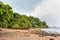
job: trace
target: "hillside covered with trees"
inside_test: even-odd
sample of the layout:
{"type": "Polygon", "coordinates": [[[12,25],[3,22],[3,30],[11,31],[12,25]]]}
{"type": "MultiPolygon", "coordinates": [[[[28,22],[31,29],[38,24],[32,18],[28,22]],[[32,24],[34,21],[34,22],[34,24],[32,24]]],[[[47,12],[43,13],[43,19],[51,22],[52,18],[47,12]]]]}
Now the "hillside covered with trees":
{"type": "Polygon", "coordinates": [[[22,15],[18,13],[14,12],[13,13],[12,7],[9,6],[11,5],[5,4],[4,3],[0,1],[0,28],[44,28],[48,27],[46,23],[43,21],[43,22],[38,19],[38,18],[31,16],[22,15]]]}

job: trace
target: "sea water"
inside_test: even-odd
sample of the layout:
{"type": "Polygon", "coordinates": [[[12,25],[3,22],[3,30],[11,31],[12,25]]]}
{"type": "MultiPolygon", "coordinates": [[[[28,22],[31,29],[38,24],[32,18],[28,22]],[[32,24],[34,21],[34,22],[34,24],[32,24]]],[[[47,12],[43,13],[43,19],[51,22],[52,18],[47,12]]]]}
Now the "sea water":
{"type": "Polygon", "coordinates": [[[44,31],[51,34],[60,34],[60,27],[50,27],[52,28],[47,28],[41,29],[44,31]]]}

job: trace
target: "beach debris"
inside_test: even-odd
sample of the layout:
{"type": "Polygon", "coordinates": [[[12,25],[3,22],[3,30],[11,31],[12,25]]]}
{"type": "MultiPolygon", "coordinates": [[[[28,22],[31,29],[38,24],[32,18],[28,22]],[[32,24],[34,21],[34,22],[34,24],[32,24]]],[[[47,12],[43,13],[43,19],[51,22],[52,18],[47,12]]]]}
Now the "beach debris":
{"type": "Polygon", "coordinates": [[[51,40],[55,40],[53,39],[48,39],[51,40]]]}

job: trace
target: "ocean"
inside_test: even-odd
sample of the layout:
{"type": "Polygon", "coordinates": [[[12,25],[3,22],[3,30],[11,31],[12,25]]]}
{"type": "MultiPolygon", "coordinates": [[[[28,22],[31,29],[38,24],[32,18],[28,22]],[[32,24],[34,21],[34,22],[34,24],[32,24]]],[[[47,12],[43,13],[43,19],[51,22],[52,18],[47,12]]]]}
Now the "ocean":
{"type": "Polygon", "coordinates": [[[51,34],[59,34],[60,36],[60,27],[53,27],[49,28],[45,28],[41,30],[51,34]]]}

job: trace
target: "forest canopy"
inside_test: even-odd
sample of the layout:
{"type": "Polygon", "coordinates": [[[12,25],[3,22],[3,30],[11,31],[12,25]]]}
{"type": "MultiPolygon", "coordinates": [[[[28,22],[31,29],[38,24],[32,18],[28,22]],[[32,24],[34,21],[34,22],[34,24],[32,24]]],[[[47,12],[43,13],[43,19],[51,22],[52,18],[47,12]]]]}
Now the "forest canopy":
{"type": "Polygon", "coordinates": [[[14,12],[13,11],[11,6],[7,4],[4,4],[4,3],[0,1],[0,28],[47,28],[48,27],[46,23],[46,22],[43,21],[43,22],[38,19],[38,18],[31,16],[22,15],[18,13],[14,12]]]}

